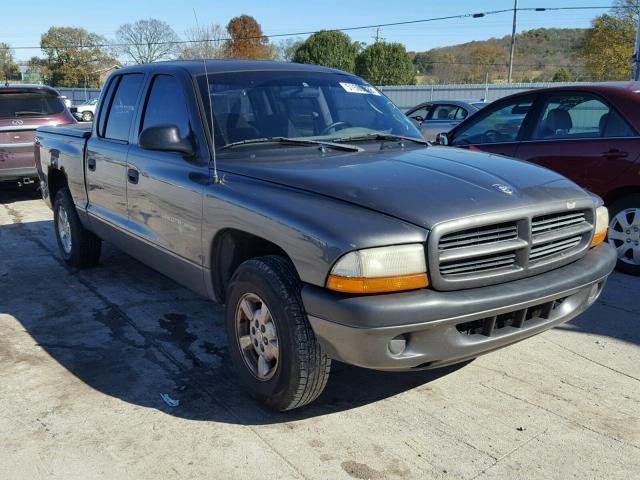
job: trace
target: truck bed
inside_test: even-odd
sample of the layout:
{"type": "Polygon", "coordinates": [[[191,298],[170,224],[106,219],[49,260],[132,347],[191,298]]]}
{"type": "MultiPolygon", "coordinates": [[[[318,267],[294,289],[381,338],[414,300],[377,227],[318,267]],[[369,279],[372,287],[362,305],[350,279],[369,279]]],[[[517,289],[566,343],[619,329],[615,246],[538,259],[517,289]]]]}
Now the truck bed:
{"type": "Polygon", "coordinates": [[[56,126],[55,125],[38,127],[37,131],[40,132],[49,133],[66,136],[78,138],[88,138],[91,134],[92,124],[72,124],[56,126]]]}

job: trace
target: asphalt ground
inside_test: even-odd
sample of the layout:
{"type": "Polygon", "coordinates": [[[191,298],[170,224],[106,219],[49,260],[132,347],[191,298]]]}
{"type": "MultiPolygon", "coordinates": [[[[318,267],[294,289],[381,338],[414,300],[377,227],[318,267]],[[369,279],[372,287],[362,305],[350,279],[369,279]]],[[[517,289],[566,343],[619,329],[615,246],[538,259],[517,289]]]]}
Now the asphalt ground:
{"type": "Polygon", "coordinates": [[[236,385],[228,360],[221,309],[106,244],[100,267],[81,271],[67,267],[58,256],[51,213],[33,190],[0,187],[0,478],[8,480],[46,478],[75,479],[99,478],[166,479],[170,478],[467,479],[640,479],[640,278],[614,273],[598,303],[574,321],[461,366],[423,372],[381,373],[335,363],[327,390],[313,405],[284,415],[261,408],[236,385]],[[181,403],[173,408],[162,401],[162,393],[181,403]]]}

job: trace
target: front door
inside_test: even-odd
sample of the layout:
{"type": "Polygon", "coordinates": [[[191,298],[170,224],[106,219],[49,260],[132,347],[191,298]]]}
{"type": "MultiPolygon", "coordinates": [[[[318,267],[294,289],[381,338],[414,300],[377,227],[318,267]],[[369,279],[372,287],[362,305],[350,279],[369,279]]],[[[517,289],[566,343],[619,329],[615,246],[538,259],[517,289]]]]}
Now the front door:
{"type": "Polygon", "coordinates": [[[185,158],[181,153],[145,150],[134,143],[129,151],[127,170],[127,205],[130,230],[145,244],[152,247],[141,253],[145,261],[161,271],[170,270],[172,277],[199,291],[202,275],[198,278],[197,269],[202,266],[202,226],[203,192],[209,177],[208,156],[204,141],[195,141],[192,125],[199,120],[192,118],[184,93],[185,87],[177,76],[160,74],[152,78],[143,112],[138,121],[137,133],[152,126],[173,125],[178,127],[182,138],[192,138],[197,153],[191,158],[185,158]]]}

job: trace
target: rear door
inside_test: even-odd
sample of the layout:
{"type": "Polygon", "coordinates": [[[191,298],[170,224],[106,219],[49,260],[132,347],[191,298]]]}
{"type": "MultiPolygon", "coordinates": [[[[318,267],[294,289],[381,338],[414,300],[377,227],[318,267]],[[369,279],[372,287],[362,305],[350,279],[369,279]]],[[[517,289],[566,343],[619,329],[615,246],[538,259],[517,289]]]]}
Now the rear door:
{"type": "MultiPolygon", "coordinates": [[[[193,88],[188,79],[164,73],[152,77],[141,114],[136,122],[135,138],[132,142],[127,164],[127,193],[128,215],[131,230],[146,244],[156,247],[156,255],[146,255],[146,261],[161,271],[173,262],[184,267],[202,265],[202,224],[203,190],[209,178],[207,143],[201,132],[193,88]],[[197,152],[191,159],[175,152],[143,150],[137,145],[137,135],[146,128],[162,125],[174,125],[178,127],[182,138],[191,138],[197,152]]],[[[175,267],[185,272],[189,269],[175,267]]]]}
{"type": "Polygon", "coordinates": [[[639,140],[636,133],[617,111],[603,98],[587,92],[560,92],[545,95],[541,112],[528,138],[523,139],[516,152],[517,157],[549,168],[569,178],[584,187],[600,195],[608,193],[609,185],[622,175],[639,155],[639,140]]]}
{"type": "Polygon", "coordinates": [[[89,204],[88,211],[95,217],[110,224],[124,228],[128,219],[127,198],[127,156],[129,149],[130,133],[137,108],[144,77],[143,73],[131,73],[112,77],[105,94],[104,105],[100,112],[93,135],[88,139],[85,164],[87,192],[89,204]]]}
{"type": "Polygon", "coordinates": [[[532,115],[536,94],[532,94],[496,102],[474,114],[469,120],[461,124],[451,132],[451,145],[463,148],[477,149],[506,156],[515,156],[516,150],[521,137],[527,129],[532,115]]]}

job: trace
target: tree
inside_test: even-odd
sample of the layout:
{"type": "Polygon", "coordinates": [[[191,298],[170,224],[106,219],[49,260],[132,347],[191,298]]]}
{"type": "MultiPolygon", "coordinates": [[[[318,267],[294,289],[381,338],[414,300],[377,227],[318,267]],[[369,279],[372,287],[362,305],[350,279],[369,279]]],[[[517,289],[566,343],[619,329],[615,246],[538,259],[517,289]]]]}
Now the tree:
{"type": "Polygon", "coordinates": [[[434,67],[435,57],[433,52],[429,51],[421,52],[415,54],[413,59],[413,63],[415,67],[417,73],[421,75],[426,75],[434,71],[434,67]]]}
{"type": "Polygon", "coordinates": [[[228,33],[218,24],[213,24],[208,27],[204,26],[197,26],[189,30],[185,33],[186,39],[193,43],[186,43],[180,51],[178,57],[180,59],[211,59],[224,58],[225,54],[223,42],[228,33]]]}
{"type": "Polygon", "coordinates": [[[26,71],[23,75],[23,81],[36,84],[45,82],[46,78],[45,77],[47,69],[47,60],[36,56],[31,57],[27,63],[27,67],[26,71]]]}
{"type": "Polygon", "coordinates": [[[293,58],[295,62],[301,63],[321,65],[351,72],[355,71],[356,58],[361,48],[360,44],[352,41],[348,35],[338,31],[321,31],[312,35],[303,42],[296,51],[293,58]]]}
{"type": "Polygon", "coordinates": [[[287,38],[278,42],[276,46],[276,59],[282,61],[286,62],[290,62],[294,61],[295,54],[304,41],[299,38],[287,38]]]}
{"type": "Polygon", "coordinates": [[[0,43],[0,80],[5,81],[11,80],[15,80],[19,79],[20,71],[18,66],[14,60],[13,50],[11,49],[9,44],[5,43],[0,43]]]}
{"type": "Polygon", "coordinates": [[[105,38],[81,28],[63,27],[51,27],[46,33],[42,35],[40,45],[46,57],[46,66],[43,72],[48,83],[54,86],[77,87],[99,87],[99,76],[96,71],[115,64],[116,60],[109,52],[105,46],[105,38]]]}
{"type": "Polygon", "coordinates": [[[274,57],[274,51],[270,46],[267,38],[263,36],[262,30],[260,25],[253,17],[246,15],[232,18],[227,25],[227,30],[230,37],[224,44],[224,49],[226,57],[245,59],[269,59],[274,57]]]}
{"type": "Polygon", "coordinates": [[[179,38],[172,28],[167,23],[160,20],[151,18],[138,20],[132,24],[128,23],[120,26],[116,33],[117,51],[137,64],[144,64],[170,58],[176,54],[179,38]]]}
{"type": "Polygon", "coordinates": [[[593,79],[602,81],[611,80],[626,80],[630,78],[631,70],[630,60],[633,54],[636,32],[635,18],[626,11],[626,15],[616,16],[606,14],[596,18],[592,23],[592,28],[587,32],[582,49],[582,54],[586,61],[586,67],[593,79]]]}
{"type": "Polygon", "coordinates": [[[469,55],[469,60],[471,64],[471,70],[466,80],[469,82],[485,82],[487,72],[492,72],[499,68],[499,65],[506,65],[506,51],[499,47],[491,45],[478,45],[470,50],[469,55]]]}
{"type": "Polygon", "coordinates": [[[399,43],[376,42],[363,50],[357,57],[355,73],[374,85],[406,85],[415,83],[415,70],[410,58],[406,51],[405,47],[399,43]]]}
{"type": "Polygon", "coordinates": [[[552,81],[555,82],[569,82],[574,81],[574,75],[568,70],[564,68],[559,68],[561,69],[557,70],[553,76],[552,81]]]}

